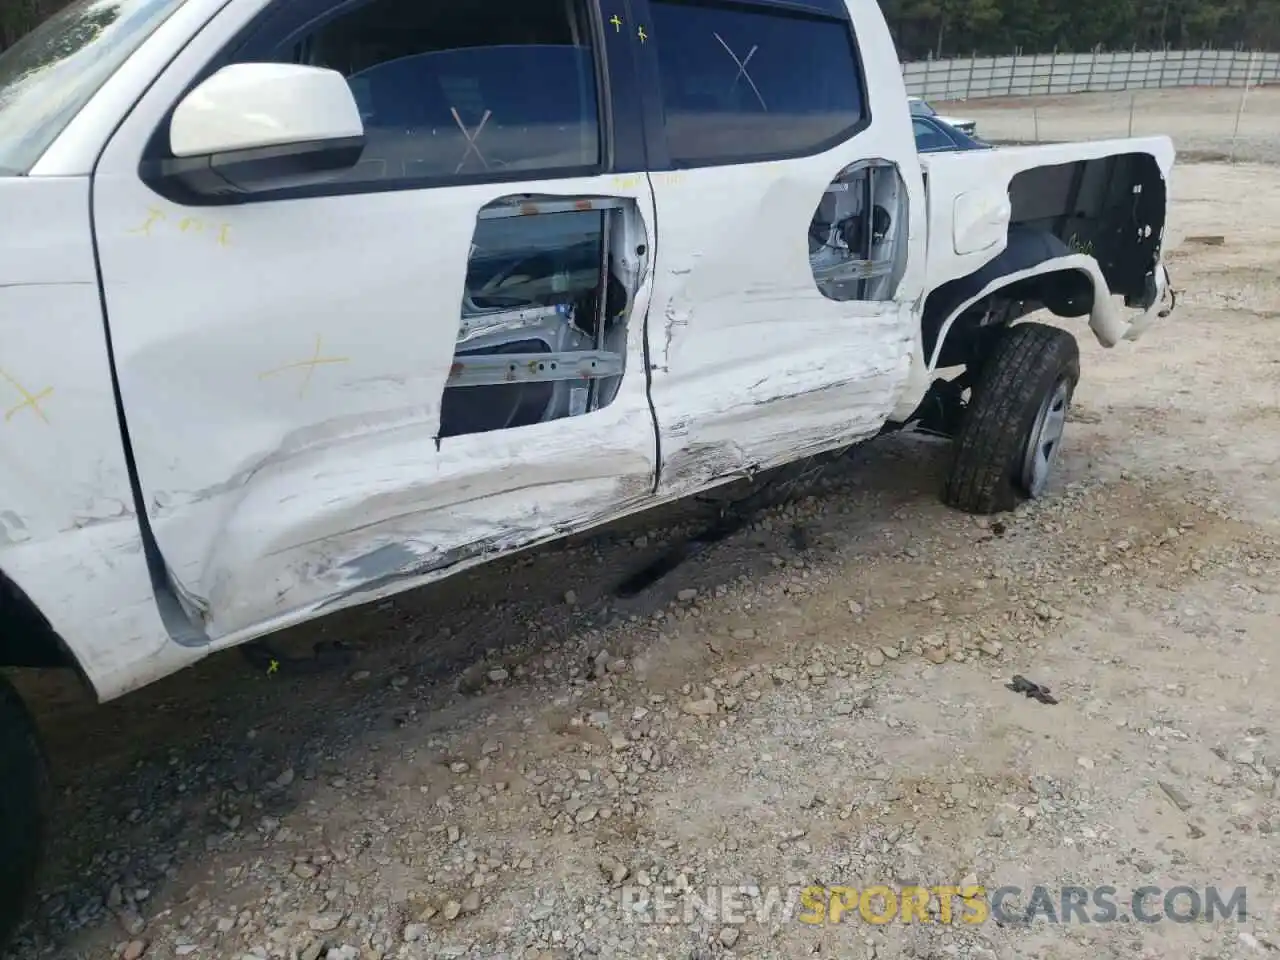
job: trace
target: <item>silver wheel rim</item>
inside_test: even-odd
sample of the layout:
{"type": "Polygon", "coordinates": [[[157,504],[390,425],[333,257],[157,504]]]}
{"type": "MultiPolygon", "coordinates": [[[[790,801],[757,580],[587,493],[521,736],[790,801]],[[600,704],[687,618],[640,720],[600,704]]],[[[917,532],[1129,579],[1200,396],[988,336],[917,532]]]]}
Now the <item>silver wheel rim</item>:
{"type": "Polygon", "coordinates": [[[1057,459],[1065,427],[1066,416],[1071,397],[1072,385],[1067,379],[1058,381],[1041,406],[1031,431],[1024,454],[1022,473],[1023,485],[1032,498],[1041,496],[1047,485],[1057,459]]]}

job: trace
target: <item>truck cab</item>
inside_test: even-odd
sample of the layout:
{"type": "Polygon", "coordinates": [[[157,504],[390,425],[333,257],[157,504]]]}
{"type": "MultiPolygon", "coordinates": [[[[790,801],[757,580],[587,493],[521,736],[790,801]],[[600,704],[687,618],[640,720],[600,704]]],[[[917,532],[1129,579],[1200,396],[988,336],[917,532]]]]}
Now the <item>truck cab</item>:
{"type": "MultiPolygon", "coordinates": [[[[1020,320],[1038,308],[1083,319],[1107,346],[1135,336],[1161,314],[1169,286],[1160,255],[1172,147],[1166,138],[918,155],[897,56],[878,6],[870,0],[504,0],[482,7],[456,0],[78,0],[0,57],[0,380],[7,437],[0,465],[0,665],[75,668],[99,700],[115,698],[222,649],[450,575],[473,565],[893,429],[926,428],[955,438],[958,461],[944,496],[958,508],[989,513],[1044,492],[1079,367],[1070,333],[1020,320]],[[1018,399],[1004,419],[983,412],[1012,394],[1018,399]]],[[[28,784],[0,831],[0,853],[18,867],[0,891],[0,928],[11,926],[38,856],[40,762],[20,703],[0,698],[0,743],[14,746],[5,782],[28,784]]]]}

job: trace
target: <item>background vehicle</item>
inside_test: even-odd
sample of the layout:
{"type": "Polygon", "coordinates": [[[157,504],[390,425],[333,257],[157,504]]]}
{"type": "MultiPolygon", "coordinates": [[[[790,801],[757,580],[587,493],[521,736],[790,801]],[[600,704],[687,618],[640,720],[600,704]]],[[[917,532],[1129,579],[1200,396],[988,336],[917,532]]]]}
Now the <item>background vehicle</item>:
{"type": "Polygon", "coordinates": [[[992,149],[989,145],[954,128],[934,116],[926,117],[917,116],[912,118],[913,132],[918,152],[927,153],[954,150],[971,150],[992,149]]]}
{"type": "Polygon", "coordinates": [[[935,117],[959,131],[971,136],[976,133],[976,121],[971,119],[939,115],[931,105],[921,97],[908,97],[909,106],[912,117],[935,117]]]}
{"type": "MultiPolygon", "coordinates": [[[[112,699],[222,649],[427,583],[496,557],[894,429],[925,428],[957,438],[946,502],[972,512],[994,512],[1044,492],[1079,369],[1075,338],[1053,326],[1013,322],[1041,307],[1087,322],[1106,346],[1137,335],[1159,315],[1168,284],[1160,256],[1172,146],[1167,138],[919,154],[891,37],[876,5],[841,1],[495,0],[496,5],[402,0],[82,0],[0,59],[0,370],[7,401],[0,469],[0,665],[76,668],[99,699],[112,699]]],[[[13,923],[40,851],[44,764],[23,706],[0,686],[0,776],[4,776],[0,928],[13,923]]]]}

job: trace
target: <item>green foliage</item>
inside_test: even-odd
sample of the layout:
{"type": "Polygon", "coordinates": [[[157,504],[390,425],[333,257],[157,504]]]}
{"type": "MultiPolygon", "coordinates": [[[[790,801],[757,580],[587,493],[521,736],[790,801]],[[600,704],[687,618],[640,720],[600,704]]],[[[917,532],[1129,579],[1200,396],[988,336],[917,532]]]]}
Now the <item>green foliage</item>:
{"type": "MultiPolygon", "coordinates": [[[[1255,49],[1280,49],[1280,0],[1107,0],[1101,3],[1076,0],[879,0],[892,29],[903,61],[933,56],[995,55],[1015,52],[1082,51],[1101,46],[1105,49],[1144,49],[1242,46],[1255,49]]],[[[0,49],[5,48],[66,2],[62,0],[0,0],[0,49]]]]}
{"type": "Polygon", "coordinates": [[[5,48],[40,22],[49,11],[44,10],[39,0],[0,0],[0,49],[5,48]]]}
{"type": "Polygon", "coordinates": [[[73,7],[64,7],[46,21],[51,26],[38,32],[43,42],[36,43],[34,30],[32,41],[22,53],[14,53],[18,61],[8,58],[0,75],[14,78],[35,72],[50,64],[66,59],[87,45],[118,18],[121,9],[113,0],[96,0],[92,4],[80,3],[73,7]]]}
{"type": "Polygon", "coordinates": [[[1108,49],[1214,48],[1280,49],[1280,0],[1110,0],[1106,4],[1073,0],[880,0],[881,7],[892,29],[903,60],[952,56],[1009,54],[1013,52],[1085,51],[1098,47],[1108,49]]]}

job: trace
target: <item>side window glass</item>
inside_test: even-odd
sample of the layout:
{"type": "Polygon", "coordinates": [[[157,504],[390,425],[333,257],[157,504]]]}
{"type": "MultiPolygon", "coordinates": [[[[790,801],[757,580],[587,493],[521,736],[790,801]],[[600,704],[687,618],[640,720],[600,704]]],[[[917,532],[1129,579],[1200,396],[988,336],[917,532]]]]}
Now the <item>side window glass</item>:
{"type": "Polygon", "coordinates": [[[367,145],[358,166],[335,183],[404,181],[406,186],[424,182],[511,176],[587,172],[598,167],[602,153],[595,70],[585,6],[574,0],[530,0],[517,8],[507,0],[490,7],[465,0],[374,0],[338,15],[281,44],[271,59],[335,69],[347,78],[365,121],[367,145]]]}
{"type": "Polygon", "coordinates": [[[758,160],[817,153],[852,135],[867,119],[862,79],[851,26],[845,21],[778,10],[769,12],[664,0],[654,0],[652,39],[659,65],[667,144],[673,161],[681,165],[758,160]]]}

